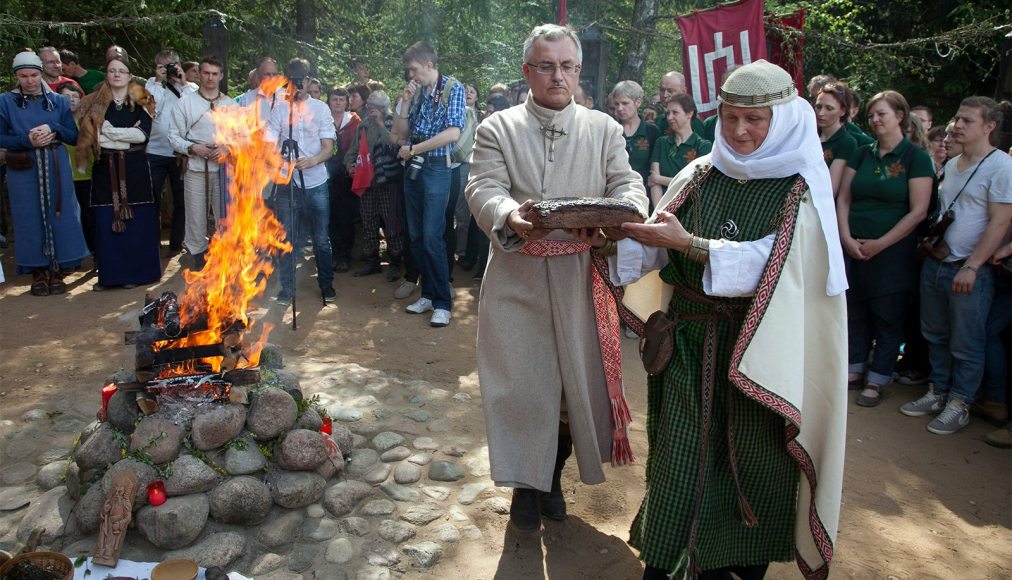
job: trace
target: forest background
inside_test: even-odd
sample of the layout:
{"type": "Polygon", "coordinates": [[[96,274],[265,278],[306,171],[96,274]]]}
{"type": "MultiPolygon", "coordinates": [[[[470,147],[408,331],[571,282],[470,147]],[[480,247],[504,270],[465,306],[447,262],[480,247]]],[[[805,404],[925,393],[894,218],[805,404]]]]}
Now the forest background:
{"type": "MultiPolygon", "coordinates": [[[[353,78],[352,60],[366,63],[372,75],[397,93],[403,85],[401,56],[405,48],[417,40],[428,40],[439,51],[439,69],[477,86],[483,95],[493,83],[519,80],[523,39],[534,25],[556,21],[559,0],[281,0],[219,0],[213,3],[193,0],[6,0],[0,8],[0,56],[7,63],[20,48],[52,45],[77,52],[86,68],[101,68],[104,50],[110,43],[124,46],[135,60],[134,74],[150,77],[154,53],[163,48],[174,48],[184,60],[198,60],[203,48],[202,29],[218,15],[229,30],[229,94],[244,92],[246,75],[262,55],[271,55],[281,63],[296,55],[307,57],[326,86],[348,82],[353,78]]],[[[931,106],[944,119],[953,113],[962,97],[974,94],[1008,98],[1012,93],[1012,74],[1006,72],[1012,52],[1012,10],[1006,0],[878,0],[874,2],[843,0],[805,1],[766,0],[767,30],[774,25],[768,17],[806,9],[805,27],[802,31],[805,78],[827,71],[846,81],[866,99],[886,87],[900,91],[911,103],[931,106]]],[[[648,96],[656,90],[661,74],[682,67],[682,41],[673,17],[718,5],[714,0],[569,0],[569,23],[583,33],[599,31],[606,40],[608,71],[605,88],[628,78],[642,83],[648,96]]],[[[0,67],[0,83],[7,87],[12,79],[8,67],[0,67]]],[[[786,42],[797,42],[800,35],[793,33],[786,42]]]]}

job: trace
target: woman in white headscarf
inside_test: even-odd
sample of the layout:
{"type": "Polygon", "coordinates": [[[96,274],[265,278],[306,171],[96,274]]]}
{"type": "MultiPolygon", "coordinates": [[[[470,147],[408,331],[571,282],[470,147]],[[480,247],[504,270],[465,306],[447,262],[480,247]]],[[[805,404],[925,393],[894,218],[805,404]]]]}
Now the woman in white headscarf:
{"type": "MultiPolygon", "coordinates": [[[[676,176],[647,224],[625,224],[621,229],[633,239],[621,240],[610,263],[612,282],[624,286],[654,269],[672,295],[655,303],[674,321],[675,351],[663,372],[649,377],[647,491],[629,539],[647,565],[644,578],[666,578],[668,573],[705,578],[762,578],[769,562],[794,559],[807,577],[825,577],[832,556],[841,494],[846,405],[846,361],[845,278],[833,204],[832,187],[810,105],[799,97],[788,73],[762,59],[732,72],[719,92],[720,108],[713,151],[690,164],[676,176]]],[[[632,308],[644,294],[656,300],[663,293],[655,275],[626,289],[626,304],[632,308]]]]}

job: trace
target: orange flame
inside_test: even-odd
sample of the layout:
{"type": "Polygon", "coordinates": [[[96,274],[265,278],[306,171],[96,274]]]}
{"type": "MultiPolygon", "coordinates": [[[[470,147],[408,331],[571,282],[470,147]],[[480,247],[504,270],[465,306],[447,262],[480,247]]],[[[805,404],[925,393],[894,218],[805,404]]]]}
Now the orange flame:
{"type": "MultiPolygon", "coordinates": [[[[216,130],[216,144],[227,151],[229,186],[229,196],[226,212],[209,244],[204,268],[200,271],[184,271],[186,289],[180,300],[180,320],[184,327],[205,316],[208,330],[193,332],[180,340],[156,342],[153,349],[220,344],[227,329],[237,322],[242,322],[244,335],[255,326],[246,313],[252,301],[263,294],[273,269],[272,257],[278,253],[291,251],[283,226],[265,205],[262,193],[272,182],[282,182],[281,170],[285,163],[277,150],[276,142],[266,140],[263,123],[258,120],[258,102],[244,107],[226,107],[210,111],[216,130]]],[[[236,368],[252,367],[258,364],[260,352],[270,330],[270,324],[263,323],[258,332],[259,336],[244,353],[236,368]]],[[[279,76],[265,80],[261,87],[268,96],[280,89],[285,79],[279,76]]],[[[195,372],[191,362],[161,373],[170,376],[195,372]]],[[[222,357],[210,357],[201,361],[211,365],[213,373],[221,370],[222,357]]]]}

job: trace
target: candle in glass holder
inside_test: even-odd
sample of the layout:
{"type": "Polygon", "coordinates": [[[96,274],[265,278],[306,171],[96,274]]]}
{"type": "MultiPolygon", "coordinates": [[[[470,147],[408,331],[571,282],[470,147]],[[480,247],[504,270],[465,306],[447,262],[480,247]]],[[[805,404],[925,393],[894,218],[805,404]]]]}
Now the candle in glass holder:
{"type": "Polygon", "coordinates": [[[113,384],[108,384],[103,386],[101,391],[102,399],[102,403],[101,412],[103,419],[107,416],[108,404],[113,395],[118,391],[117,387],[113,384]]]}
{"type": "Polygon", "coordinates": [[[322,418],[323,423],[320,429],[321,432],[331,436],[332,432],[332,419],[329,417],[322,418]]]}
{"type": "Polygon", "coordinates": [[[165,503],[167,497],[163,481],[155,481],[150,483],[147,487],[148,501],[151,506],[159,506],[165,503]]]}

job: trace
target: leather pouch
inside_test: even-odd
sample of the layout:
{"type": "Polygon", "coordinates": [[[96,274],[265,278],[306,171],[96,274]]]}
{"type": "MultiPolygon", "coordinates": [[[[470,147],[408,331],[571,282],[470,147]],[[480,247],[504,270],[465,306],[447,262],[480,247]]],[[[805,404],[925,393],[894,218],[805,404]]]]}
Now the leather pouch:
{"type": "Polygon", "coordinates": [[[6,151],[6,164],[9,168],[17,170],[25,170],[33,168],[33,161],[31,153],[27,151],[16,151],[18,152],[6,151]]]}
{"type": "Polygon", "coordinates": [[[644,332],[640,340],[639,349],[642,362],[647,373],[651,375],[657,375],[663,373],[672,358],[674,351],[674,329],[677,324],[677,319],[673,320],[669,319],[664,311],[658,310],[649,316],[644,325],[644,332]]]}

